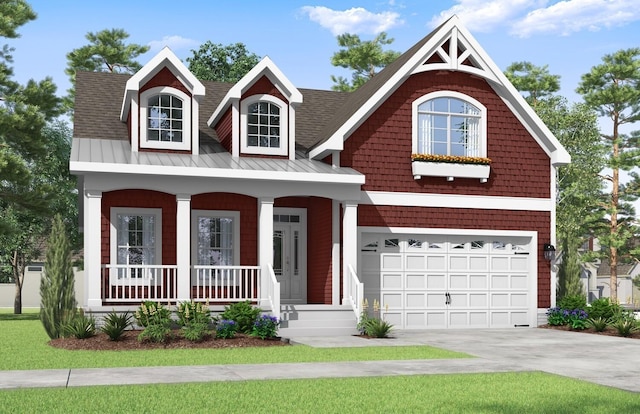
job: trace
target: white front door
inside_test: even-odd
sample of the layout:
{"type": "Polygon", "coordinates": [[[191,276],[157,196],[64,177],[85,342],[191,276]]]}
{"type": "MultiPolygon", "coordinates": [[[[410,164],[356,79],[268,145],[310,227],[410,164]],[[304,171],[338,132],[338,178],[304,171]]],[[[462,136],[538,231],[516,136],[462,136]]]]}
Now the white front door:
{"type": "Polygon", "coordinates": [[[274,208],[274,222],[273,245],[274,249],[273,262],[274,273],[281,286],[281,300],[286,303],[306,303],[306,230],[306,209],[292,209],[274,208]]]}

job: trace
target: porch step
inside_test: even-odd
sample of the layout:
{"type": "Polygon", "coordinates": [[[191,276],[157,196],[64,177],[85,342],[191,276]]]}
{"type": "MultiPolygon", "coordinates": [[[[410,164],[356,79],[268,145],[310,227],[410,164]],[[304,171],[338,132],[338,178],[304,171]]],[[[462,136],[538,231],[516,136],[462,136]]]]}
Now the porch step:
{"type": "Polygon", "coordinates": [[[281,306],[281,322],[279,333],[280,337],[311,336],[347,336],[357,334],[355,314],[350,306],[318,305],[294,305],[288,304],[281,306]]]}

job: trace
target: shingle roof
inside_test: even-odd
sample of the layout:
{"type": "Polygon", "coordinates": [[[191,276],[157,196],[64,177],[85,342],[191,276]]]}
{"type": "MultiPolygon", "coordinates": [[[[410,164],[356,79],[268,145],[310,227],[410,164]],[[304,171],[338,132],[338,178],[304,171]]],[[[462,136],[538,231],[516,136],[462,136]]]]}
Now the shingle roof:
{"type": "MultiPolygon", "coordinates": [[[[115,140],[128,140],[127,125],[119,120],[126,82],[131,75],[87,72],[77,72],[76,77],[76,95],[74,119],[74,138],[93,138],[115,140]]],[[[308,89],[300,89],[305,101],[296,109],[296,143],[299,150],[305,150],[316,143],[319,139],[321,130],[336,114],[337,108],[341,107],[349,93],[308,89]]],[[[215,131],[207,126],[207,121],[224,96],[233,85],[229,83],[203,81],[207,93],[200,105],[199,124],[201,145],[212,145],[212,141],[219,141],[215,131]]]]}

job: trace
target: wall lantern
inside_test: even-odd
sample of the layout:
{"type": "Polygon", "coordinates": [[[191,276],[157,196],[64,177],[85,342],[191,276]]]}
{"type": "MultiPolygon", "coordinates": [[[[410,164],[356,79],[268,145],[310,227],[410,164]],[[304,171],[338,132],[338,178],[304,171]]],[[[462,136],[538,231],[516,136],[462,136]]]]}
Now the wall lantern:
{"type": "Polygon", "coordinates": [[[556,255],[556,251],[555,247],[551,244],[549,243],[545,243],[543,247],[544,258],[548,261],[552,261],[554,260],[556,255]]]}

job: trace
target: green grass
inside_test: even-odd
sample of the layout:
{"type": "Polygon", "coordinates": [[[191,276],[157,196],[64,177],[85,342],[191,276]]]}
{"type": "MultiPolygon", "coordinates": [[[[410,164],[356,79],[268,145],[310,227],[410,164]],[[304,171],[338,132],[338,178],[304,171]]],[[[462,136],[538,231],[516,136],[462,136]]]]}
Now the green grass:
{"type": "Polygon", "coordinates": [[[225,382],[132,386],[121,386],[43,389],[26,389],[1,391],[2,412],[11,413],[33,412],[44,413],[94,412],[151,412],[228,413],[236,412],[267,413],[281,412],[300,413],[452,413],[621,413],[640,412],[640,395],[562,377],[537,372],[530,373],[470,374],[328,379],[225,382]]]}
{"type": "Polygon", "coordinates": [[[427,346],[342,348],[314,348],[300,345],[285,347],[245,348],[227,349],[166,349],[123,351],[73,351],[54,348],[48,345],[48,338],[36,314],[23,314],[14,319],[7,313],[0,313],[0,329],[3,338],[0,348],[0,370],[14,370],[78,368],[123,367],[205,365],[228,364],[248,364],[271,363],[387,360],[465,358],[469,355],[427,346]]]}

